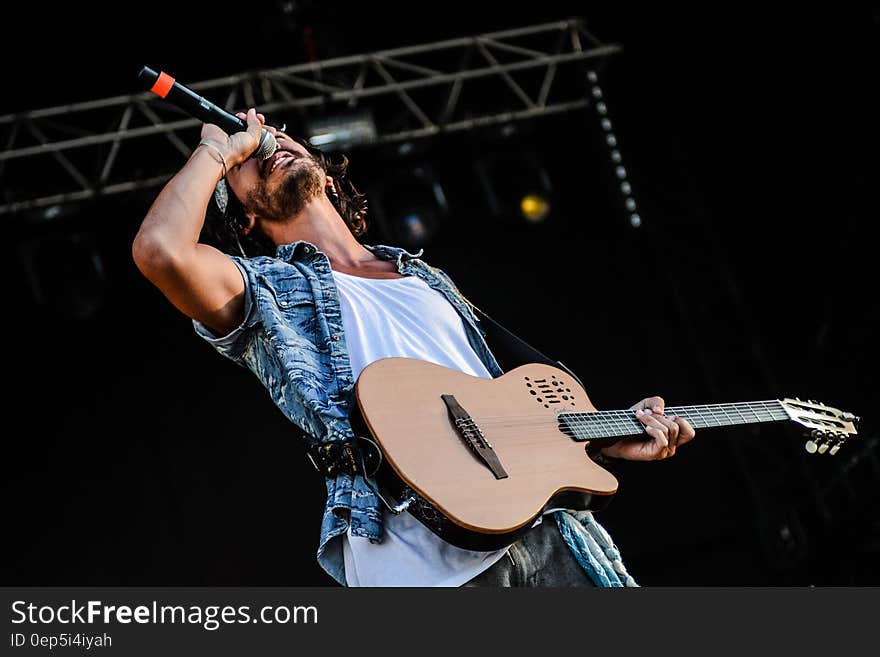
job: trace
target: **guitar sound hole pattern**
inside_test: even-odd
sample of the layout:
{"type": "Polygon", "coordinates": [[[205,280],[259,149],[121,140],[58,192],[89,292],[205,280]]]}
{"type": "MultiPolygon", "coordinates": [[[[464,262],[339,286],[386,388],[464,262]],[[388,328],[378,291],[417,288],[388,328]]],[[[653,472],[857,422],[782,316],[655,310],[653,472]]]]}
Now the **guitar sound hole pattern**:
{"type": "Polygon", "coordinates": [[[536,402],[549,409],[554,405],[567,405],[576,406],[575,396],[572,392],[570,388],[565,387],[565,382],[561,380],[551,377],[543,378],[524,377],[525,385],[530,394],[535,398],[536,402]]]}

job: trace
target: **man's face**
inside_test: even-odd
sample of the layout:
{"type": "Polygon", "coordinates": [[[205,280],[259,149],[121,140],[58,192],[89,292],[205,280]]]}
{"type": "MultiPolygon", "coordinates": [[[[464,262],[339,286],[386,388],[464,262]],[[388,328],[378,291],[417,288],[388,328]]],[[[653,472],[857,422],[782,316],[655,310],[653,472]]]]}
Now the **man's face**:
{"type": "Polygon", "coordinates": [[[317,160],[312,157],[304,147],[282,132],[275,132],[277,147],[272,157],[262,161],[250,158],[227,173],[227,180],[232,190],[243,203],[247,211],[266,221],[280,221],[291,219],[301,212],[304,207],[319,194],[323,194],[326,183],[326,173],[317,160]]]}

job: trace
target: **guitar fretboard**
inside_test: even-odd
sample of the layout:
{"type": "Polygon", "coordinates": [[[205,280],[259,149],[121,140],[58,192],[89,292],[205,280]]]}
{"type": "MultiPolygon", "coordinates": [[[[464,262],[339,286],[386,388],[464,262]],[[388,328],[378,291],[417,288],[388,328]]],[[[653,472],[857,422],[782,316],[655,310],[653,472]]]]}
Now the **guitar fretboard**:
{"type": "MultiPolygon", "coordinates": [[[[751,402],[672,407],[664,408],[664,415],[683,417],[695,428],[718,427],[784,421],[789,420],[789,416],[779,400],[769,400],[751,402]]],[[[588,413],[560,413],[558,417],[561,429],[577,440],[591,440],[595,439],[634,436],[644,433],[644,426],[631,410],[610,410],[588,413]]]]}

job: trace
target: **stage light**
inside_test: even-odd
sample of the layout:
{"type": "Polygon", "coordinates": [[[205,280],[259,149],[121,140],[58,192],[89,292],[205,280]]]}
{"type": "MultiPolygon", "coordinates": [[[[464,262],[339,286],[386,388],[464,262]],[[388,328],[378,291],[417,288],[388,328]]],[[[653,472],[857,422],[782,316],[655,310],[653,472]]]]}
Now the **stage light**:
{"type": "Polygon", "coordinates": [[[442,185],[431,167],[426,164],[419,164],[390,175],[379,184],[372,187],[368,194],[373,214],[381,234],[381,238],[404,247],[421,247],[429,244],[440,229],[444,218],[450,214],[447,199],[442,185]]]}
{"type": "Polygon", "coordinates": [[[350,114],[334,115],[309,119],[305,123],[305,132],[311,144],[328,152],[337,151],[361,145],[375,142],[377,138],[377,129],[372,116],[368,111],[350,114]]]}
{"type": "Polygon", "coordinates": [[[477,161],[475,168],[491,213],[497,217],[518,217],[532,223],[544,222],[550,215],[552,210],[553,188],[548,174],[534,153],[518,149],[512,152],[498,151],[477,161]]]}
{"type": "Polygon", "coordinates": [[[527,194],[520,200],[520,211],[523,217],[528,221],[537,223],[546,219],[550,212],[551,208],[549,200],[540,194],[527,194]]]}
{"type": "MultiPolygon", "coordinates": [[[[631,197],[632,187],[627,179],[628,175],[626,168],[622,165],[622,156],[618,148],[617,136],[611,131],[612,127],[611,120],[607,117],[608,109],[605,101],[599,100],[595,105],[596,112],[599,117],[599,123],[605,135],[605,141],[609,149],[609,155],[614,167],[615,176],[620,181],[619,188],[626,209],[629,214],[629,222],[632,228],[639,228],[642,224],[642,219],[636,212],[636,201],[631,197]]],[[[587,78],[590,84],[592,97],[598,100],[604,97],[596,71],[587,71],[587,78]]]]}
{"type": "Polygon", "coordinates": [[[23,215],[26,220],[34,224],[47,223],[55,222],[62,219],[69,219],[77,214],[77,206],[74,204],[53,204],[26,211],[23,215]]]}
{"type": "Polygon", "coordinates": [[[427,243],[438,230],[438,222],[437,213],[429,208],[412,209],[396,221],[395,228],[400,243],[410,246],[421,246],[427,243]]]}

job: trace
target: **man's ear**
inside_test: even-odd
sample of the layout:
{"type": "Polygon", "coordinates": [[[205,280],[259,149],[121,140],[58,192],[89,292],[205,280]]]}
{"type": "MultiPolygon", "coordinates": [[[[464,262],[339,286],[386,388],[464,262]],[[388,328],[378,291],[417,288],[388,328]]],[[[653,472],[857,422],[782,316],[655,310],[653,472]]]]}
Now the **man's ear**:
{"type": "Polygon", "coordinates": [[[242,229],[242,235],[248,235],[252,231],[256,224],[256,215],[252,213],[248,213],[245,215],[246,223],[242,229]]]}

